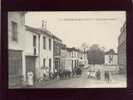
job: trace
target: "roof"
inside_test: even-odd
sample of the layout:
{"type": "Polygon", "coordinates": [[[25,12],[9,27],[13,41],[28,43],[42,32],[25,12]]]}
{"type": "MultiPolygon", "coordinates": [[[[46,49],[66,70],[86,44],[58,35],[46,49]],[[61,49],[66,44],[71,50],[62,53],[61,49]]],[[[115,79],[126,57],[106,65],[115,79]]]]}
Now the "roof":
{"type": "Polygon", "coordinates": [[[52,37],[53,35],[49,30],[42,28],[36,28],[29,26],[25,25],[26,30],[29,31],[40,34],[45,34],[52,37]]]}
{"type": "Polygon", "coordinates": [[[61,45],[61,49],[66,49],[67,48],[65,44],[62,43],[61,45]]]}
{"type": "Polygon", "coordinates": [[[70,48],[67,48],[68,51],[80,51],[80,50],[74,47],[70,48]]]}
{"type": "Polygon", "coordinates": [[[61,42],[62,42],[62,40],[56,36],[54,35],[53,34],[53,38],[61,42]]]}
{"type": "Polygon", "coordinates": [[[105,53],[107,54],[106,55],[112,54],[113,55],[117,55],[117,53],[114,53],[116,52],[112,49],[111,49],[105,53]]]}
{"type": "Polygon", "coordinates": [[[44,28],[36,28],[39,30],[44,33],[48,35],[53,36],[53,34],[48,30],[44,28]]]}

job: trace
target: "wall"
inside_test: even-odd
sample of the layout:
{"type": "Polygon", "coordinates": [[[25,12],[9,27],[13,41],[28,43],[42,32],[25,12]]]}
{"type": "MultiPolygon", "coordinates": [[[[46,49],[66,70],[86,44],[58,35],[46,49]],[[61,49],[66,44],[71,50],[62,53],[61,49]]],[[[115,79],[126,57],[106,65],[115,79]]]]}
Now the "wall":
{"type": "Polygon", "coordinates": [[[37,55],[38,53],[38,49],[39,43],[38,45],[39,40],[38,42],[39,35],[36,34],[36,33],[28,31],[26,31],[24,44],[25,44],[24,48],[25,52],[25,55],[32,55],[33,57],[34,53],[33,41],[33,37],[35,34],[36,38],[36,45],[37,55]]]}
{"type": "Polygon", "coordinates": [[[25,42],[24,37],[25,30],[24,23],[25,22],[24,19],[25,15],[18,12],[8,12],[8,45],[9,49],[18,50],[23,50],[24,44],[24,40],[25,42]],[[18,25],[17,24],[18,28],[17,31],[18,29],[18,41],[17,42],[12,40],[11,35],[12,37],[12,35],[11,31],[12,33],[11,24],[12,21],[16,22],[18,25]]]}
{"type": "Polygon", "coordinates": [[[126,57],[127,59],[126,54],[126,22],[121,29],[121,33],[118,39],[118,63],[122,72],[122,73],[126,73],[126,64],[127,66],[126,62],[127,63],[126,59],[127,61],[126,57]]]}
{"type": "Polygon", "coordinates": [[[118,61],[117,58],[118,60],[117,55],[113,55],[113,58],[111,63],[109,63],[109,55],[105,55],[104,59],[105,63],[105,64],[110,65],[117,65],[118,63],[118,61]]]}
{"type": "Polygon", "coordinates": [[[8,49],[15,50],[22,50],[22,74],[25,81],[25,58],[24,53],[23,50],[24,52],[25,42],[25,34],[26,36],[25,31],[25,25],[24,27],[25,21],[25,14],[20,12],[8,12],[8,49]],[[11,22],[13,21],[17,23],[17,26],[18,30],[17,28],[18,36],[18,41],[13,41],[12,38],[12,28],[11,30],[12,27],[11,22]]]}
{"type": "MultiPolygon", "coordinates": [[[[43,59],[45,58],[46,59],[45,64],[45,66],[49,67],[49,60],[51,57],[51,70],[52,68],[51,72],[53,72],[53,41],[52,37],[49,36],[45,34],[42,34],[40,37],[40,71],[42,66],[43,66],[43,59]],[[43,36],[47,37],[46,38],[46,49],[43,48],[43,36]],[[49,50],[49,37],[51,40],[51,50],[49,50]]],[[[41,76],[42,78],[42,74],[41,72],[41,76]]]]}
{"type": "MultiPolygon", "coordinates": [[[[39,67],[39,62],[40,64],[39,59],[39,34],[29,31],[25,29],[26,31],[24,45],[25,43],[24,50],[24,59],[25,59],[26,56],[34,56],[36,58],[35,61],[35,69],[36,71],[35,70],[36,74],[35,72],[37,78],[39,78],[40,77],[39,72],[40,74],[39,67]],[[34,54],[33,40],[33,38],[34,34],[36,37],[36,52],[37,52],[35,56],[34,54]]],[[[24,64],[25,67],[23,67],[26,68],[26,63],[25,63],[24,64]]],[[[25,69],[24,69],[25,71],[26,72],[26,71],[27,70],[25,69]]],[[[26,61],[24,60],[24,63],[26,61]]],[[[25,73],[24,74],[24,75],[27,74],[25,73]]]]}

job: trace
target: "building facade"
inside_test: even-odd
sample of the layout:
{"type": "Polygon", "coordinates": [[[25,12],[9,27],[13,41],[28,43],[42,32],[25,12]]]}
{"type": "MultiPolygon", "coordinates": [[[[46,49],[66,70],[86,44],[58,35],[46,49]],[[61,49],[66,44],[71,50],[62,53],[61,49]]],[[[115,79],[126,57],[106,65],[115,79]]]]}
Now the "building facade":
{"type": "MultiPolygon", "coordinates": [[[[54,72],[53,65],[53,38],[51,32],[43,28],[35,28],[27,26],[26,27],[27,32],[28,36],[30,34],[32,34],[32,36],[28,38],[27,39],[27,45],[26,49],[27,49],[26,51],[30,49],[31,49],[30,52],[32,49],[33,53],[32,54],[36,56],[36,60],[34,60],[35,64],[35,74],[37,79],[39,79],[43,78],[43,71],[46,70],[49,72],[47,73],[52,73],[54,72]],[[29,40],[32,39],[31,44],[29,40]],[[33,47],[28,47],[31,46],[33,47]]],[[[32,61],[28,62],[31,63],[32,63],[32,61]]]]}
{"type": "Polygon", "coordinates": [[[118,65],[118,59],[117,61],[118,58],[117,53],[115,53],[113,49],[110,49],[109,51],[105,53],[104,60],[105,63],[103,64],[108,65],[112,65],[110,66],[114,65],[118,65]]]}
{"type": "Polygon", "coordinates": [[[25,67],[24,62],[25,64],[24,59],[25,59],[24,54],[25,38],[24,36],[25,32],[25,25],[24,27],[25,21],[25,13],[27,12],[8,12],[8,65],[9,63],[8,70],[8,78],[9,82],[8,82],[9,87],[19,86],[22,85],[23,79],[25,75],[25,67]]]}
{"type": "Polygon", "coordinates": [[[61,48],[61,60],[60,65],[63,71],[64,70],[66,69],[72,71],[72,67],[71,66],[72,62],[71,61],[70,52],[68,51],[66,46],[64,44],[61,48]]]}
{"type": "Polygon", "coordinates": [[[124,23],[124,25],[122,27],[120,31],[121,33],[118,38],[118,64],[120,68],[120,73],[126,73],[127,67],[125,66],[127,66],[126,62],[127,64],[126,57],[126,23],[124,23]]]}
{"type": "Polygon", "coordinates": [[[54,35],[53,36],[53,64],[54,72],[57,71],[58,73],[61,68],[60,64],[61,60],[61,50],[62,44],[62,40],[57,37],[54,35]]]}
{"type": "Polygon", "coordinates": [[[79,54],[79,50],[75,48],[68,48],[68,50],[70,53],[70,57],[72,61],[72,65],[71,63],[72,69],[73,69],[77,67],[79,67],[79,63],[80,59],[79,54]]]}
{"type": "Polygon", "coordinates": [[[72,71],[74,68],[79,67],[79,60],[80,62],[79,58],[80,60],[79,55],[79,50],[75,48],[71,48],[65,47],[61,49],[61,65],[64,69],[72,71]]]}
{"type": "MultiPolygon", "coordinates": [[[[41,31],[42,35],[40,37],[40,67],[43,69],[47,70],[48,68],[49,73],[53,73],[54,72],[53,69],[53,42],[52,33],[46,29],[42,29],[44,30],[41,29],[41,31]]],[[[41,74],[41,77],[43,77],[43,74],[41,74]]]]}
{"type": "Polygon", "coordinates": [[[8,73],[9,84],[9,88],[16,87],[18,86],[19,87],[23,85],[26,85],[28,80],[28,72],[32,72],[33,74],[33,79],[36,80],[40,80],[43,76],[43,70],[47,70],[49,74],[54,72],[53,65],[53,36],[51,32],[44,28],[34,28],[29,26],[25,26],[25,13],[27,12],[9,12],[8,15],[8,56],[9,66],[8,70],[9,74],[8,73]]]}
{"type": "Polygon", "coordinates": [[[87,52],[85,52],[81,50],[80,49],[79,55],[80,53],[80,64],[84,66],[87,66],[88,65],[87,52]]]}

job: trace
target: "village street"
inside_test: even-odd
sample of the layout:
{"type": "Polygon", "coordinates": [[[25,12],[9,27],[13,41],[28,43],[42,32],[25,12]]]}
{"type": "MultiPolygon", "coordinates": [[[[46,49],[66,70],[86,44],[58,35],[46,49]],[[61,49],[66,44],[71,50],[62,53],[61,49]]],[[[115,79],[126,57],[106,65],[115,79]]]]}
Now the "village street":
{"type": "Polygon", "coordinates": [[[57,15],[53,12],[27,12],[24,11],[20,12],[8,12],[8,34],[9,38],[8,51],[8,74],[9,80],[8,84],[9,88],[104,88],[108,87],[115,88],[127,87],[126,84],[127,80],[126,75],[127,71],[126,70],[127,66],[126,55],[126,12],[103,12],[97,13],[93,11],[94,15],[90,12],[58,12],[57,15]],[[111,15],[107,17],[110,24],[106,24],[103,19],[106,18],[104,15],[111,15]],[[110,18],[119,18],[121,19],[116,21],[115,23],[110,20],[110,18]],[[59,19],[66,19],[73,19],[75,20],[58,20],[59,19]],[[89,21],[85,19],[93,19],[90,23],[89,21]],[[80,19],[84,19],[86,20],[78,20],[80,19]],[[55,24],[56,20],[58,24],[55,24]],[[81,17],[86,16],[86,18],[81,17]],[[94,29],[97,27],[97,30],[94,29]],[[100,37],[97,35],[100,34],[100,37]],[[38,22],[34,22],[34,20],[38,22]],[[77,38],[77,34],[79,35],[77,38]],[[43,18],[46,17],[47,19],[43,18]],[[69,21],[70,23],[66,22],[69,21]],[[111,34],[114,33],[114,35],[111,34]]]}
{"type": "Polygon", "coordinates": [[[62,80],[57,80],[43,81],[39,81],[41,82],[37,84],[36,87],[37,88],[104,88],[106,87],[113,88],[126,87],[126,77],[121,75],[114,75],[113,74],[112,79],[109,83],[103,80],[89,79],[87,78],[87,74],[86,74],[88,70],[89,69],[83,69],[83,72],[81,76],[80,77],[76,77],[62,80]]]}

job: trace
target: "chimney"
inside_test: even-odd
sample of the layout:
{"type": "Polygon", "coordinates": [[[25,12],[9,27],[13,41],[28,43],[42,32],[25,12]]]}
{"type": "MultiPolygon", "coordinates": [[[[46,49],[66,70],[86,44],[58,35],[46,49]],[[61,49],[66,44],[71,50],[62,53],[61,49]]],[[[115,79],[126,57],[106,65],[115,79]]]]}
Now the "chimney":
{"type": "Polygon", "coordinates": [[[45,28],[46,30],[47,25],[47,21],[42,20],[42,28],[45,28]]]}

